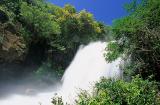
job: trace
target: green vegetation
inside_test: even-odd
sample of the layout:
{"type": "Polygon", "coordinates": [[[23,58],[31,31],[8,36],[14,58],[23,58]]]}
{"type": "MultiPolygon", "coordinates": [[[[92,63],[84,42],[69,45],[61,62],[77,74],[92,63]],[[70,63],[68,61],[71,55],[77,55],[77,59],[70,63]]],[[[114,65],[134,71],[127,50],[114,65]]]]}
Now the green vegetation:
{"type": "MultiPolygon", "coordinates": [[[[78,97],[79,97],[77,101],[76,99],[76,105],[159,105],[160,103],[160,98],[158,94],[158,90],[157,83],[155,82],[151,82],[148,80],[144,80],[138,76],[136,76],[130,82],[126,82],[122,80],[116,80],[118,81],[112,80],[110,78],[110,80],[103,78],[102,77],[101,81],[96,83],[94,89],[92,93],[89,93],[86,91],[85,90],[80,93],[78,97]]],[[[52,102],[53,104],[54,105],[67,105],[62,102],[62,98],[60,97],[54,97],[52,102]]]]}
{"type": "Polygon", "coordinates": [[[110,43],[108,48],[109,52],[106,55],[107,60],[111,61],[115,60],[118,56],[123,56],[125,61],[127,61],[129,57],[131,63],[127,63],[127,65],[125,65],[125,73],[132,75],[140,74],[143,78],[147,78],[148,76],[153,75],[156,80],[160,82],[159,74],[160,76],[160,30],[160,1],[158,0],[138,0],[133,0],[132,3],[125,5],[125,6],[129,13],[129,15],[123,18],[116,20],[115,21],[113,26],[112,29],[113,36],[115,40],[115,42],[110,43]]]}
{"type": "Polygon", "coordinates": [[[11,77],[15,77],[18,75],[29,73],[33,73],[38,72],[43,70],[38,69],[44,63],[50,62],[51,66],[51,70],[52,69],[59,74],[56,75],[61,75],[62,71],[67,67],[74,55],[78,48],[80,44],[86,44],[90,42],[104,37],[106,29],[104,25],[94,20],[93,15],[84,10],[77,12],[75,8],[68,4],[63,8],[54,5],[46,2],[42,0],[1,0],[0,3],[0,46],[1,44],[0,53],[0,62],[2,63],[1,67],[3,72],[1,78],[5,80],[5,75],[11,77]],[[13,69],[16,68],[16,71],[13,69]]]}
{"type": "Polygon", "coordinates": [[[135,77],[129,81],[125,78],[122,80],[115,81],[103,79],[95,85],[95,89],[92,94],[90,94],[84,91],[79,95],[79,99],[77,102],[78,105],[160,105],[160,100],[158,87],[159,85],[154,82],[151,82],[153,79],[159,82],[160,80],[159,76],[160,74],[160,36],[160,8],[160,1],[152,0],[131,0],[133,1],[129,4],[124,5],[129,13],[129,15],[121,19],[115,20],[114,24],[112,27],[112,34],[114,41],[110,42],[107,48],[108,52],[105,54],[107,62],[111,62],[120,57],[124,57],[124,75],[130,77],[139,74],[143,78],[135,77]],[[146,79],[151,75],[154,77],[150,80],[146,79]],[[126,79],[129,82],[125,82],[126,79]]]}
{"type": "MultiPolygon", "coordinates": [[[[113,26],[106,26],[95,20],[92,14],[84,10],[77,12],[75,8],[68,4],[62,8],[42,0],[0,0],[0,72],[0,82],[6,80],[14,79],[22,77],[27,74],[31,74],[40,79],[45,80],[52,84],[50,77],[54,76],[61,78],[64,70],[69,64],[80,44],[88,44],[90,41],[101,40],[105,40],[106,36],[110,40],[114,40],[108,44],[107,51],[105,55],[107,61],[111,62],[119,57],[123,57],[124,63],[123,67],[125,75],[123,80],[119,80],[115,81],[102,78],[100,82],[96,83],[92,94],[90,94],[85,91],[78,95],[80,99],[76,100],[77,105],[160,105],[160,99],[158,87],[160,71],[160,0],[132,0],[131,4],[126,4],[125,7],[128,12],[128,16],[115,20],[113,26]],[[130,76],[135,76],[132,80],[127,80],[125,76],[132,77],[130,76]],[[151,75],[153,76],[152,80],[147,80],[151,75]],[[137,73],[140,77],[137,77],[137,73]]],[[[55,105],[63,105],[62,99],[55,97],[52,102],[55,105]]]]}
{"type": "MultiPolygon", "coordinates": [[[[118,58],[118,57],[122,57],[124,61],[124,65],[122,66],[124,71],[124,80],[118,80],[116,81],[112,80],[108,80],[102,77],[101,81],[96,83],[93,91],[91,94],[86,91],[82,91],[79,95],[79,99],[76,101],[76,105],[160,105],[159,86],[158,84],[160,80],[159,76],[160,74],[160,16],[160,0],[132,0],[131,4],[126,4],[125,7],[129,14],[125,17],[115,20],[113,25],[110,30],[112,34],[111,34],[113,41],[108,44],[107,51],[105,55],[107,62],[111,62],[118,58]],[[136,77],[128,80],[128,76],[130,79],[132,75],[136,77]],[[153,79],[147,79],[152,75],[153,79]],[[140,76],[135,76],[138,74],[140,76]]],[[[61,98],[54,97],[53,102],[54,105],[63,105],[61,98]]]]}
{"type": "Polygon", "coordinates": [[[150,82],[147,80],[143,80],[137,76],[138,77],[133,78],[131,82],[125,82],[122,80],[115,81],[113,80],[108,80],[104,78],[102,78],[100,82],[96,83],[94,90],[92,94],[88,94],[86,91],[82,92],[79,96],[79,100],[77,101],[77,105],[158,105],[160,104],[160,100],[157,93],[158,93],[158,91],[157,86],[155,82],[150,82]]]}

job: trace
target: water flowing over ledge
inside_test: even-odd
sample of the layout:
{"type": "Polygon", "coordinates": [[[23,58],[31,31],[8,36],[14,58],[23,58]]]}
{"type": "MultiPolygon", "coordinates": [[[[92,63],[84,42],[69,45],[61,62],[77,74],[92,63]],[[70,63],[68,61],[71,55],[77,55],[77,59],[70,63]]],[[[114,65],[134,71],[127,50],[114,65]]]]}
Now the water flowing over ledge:
{"type": "Polygon", "coordinates": [[[35,96],[29,96],[13,95],[13,96],[9,98],[4,100],[0,100],[0,105],[52,105],[51,102],[51,98],[55,95],[53,94],[57,93],[60,95],[62,95],[64,102],[68,102],[69,103],[74,104],[74,100],[75,100],[77,96],[76,96],[79,91],[79,89],[86,90],[90,91],[95,81],[98,81],[102,76],[108,78],[114,78],[116,79],[121,77],[122,76],[122,72],[119,68],[119,63],[120,65],[121,60],[120,58],[115,61],[111,63],[107,63],[104,57],[105,48],[107,44],[106,42],[102,42],[98,41],[100,42],[93,42],[84,47],[80,47],[78,51],[70,65],[66,70],[63,76],[62,81],[62,86],[58,87],[59,88],[58,91],[56,91],[45,93],[41,93],[35,96]]]}

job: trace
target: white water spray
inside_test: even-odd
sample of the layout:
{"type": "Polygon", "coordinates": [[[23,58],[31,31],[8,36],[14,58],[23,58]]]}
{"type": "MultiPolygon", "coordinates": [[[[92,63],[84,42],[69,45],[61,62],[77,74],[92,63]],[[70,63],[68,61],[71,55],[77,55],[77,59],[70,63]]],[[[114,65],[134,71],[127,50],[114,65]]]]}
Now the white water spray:
{"type": "MultiPolygon", "coordinates": [[[[107,63],[103,55],[105,50],[104,50],[106,46],[106,43],[102,42],[94,42],[96,43],[91,43],[88,45],[82,48],[82,47],[79,49],[75,57],[68,68],[66,70],[63,76],[62,80],[63,82],[61,87],[58,92],[63,98],[65,102],[68,102],[73,104],[77,94],[79,91],[79,89],[86,90],[91,90],[91,86],[92,87],[94,82],[97,81],[103,76],[107,78],[120,78],[121,74],[121,72],[119,68],[120,60],[121,59],[118,59],[115,61],[111,63],[107,63]]],[[[52,105],[51,103],[51,99],[54,95],[55,92],[52,92],[48,93],[41,93],[35,96],[28,96],[14,95],[9,98],[4,100],[0,100],[0,105],[52,105]]]]}
{"type": "Polygon", "coordinates": [[[83,48],[80,48],[77,53],[75,57],[70,65],[67,69],[62,79],[63,81],[62,90],[61,90],[64,101],[71,103],[73,103],[74,100],[77,94],[80,90],[80,89],[85,90],[92,90],[91,88],[93,87],[94,83],[95,82],[99,80],[101,76],[108,78],[120,78],[121,74],[121,72],[119,68],[120,59],[119,59],[112,63],[107,63],[104,57],[105,50],[104,50],[107,44],[108,43],[102,42],[94,42],[96,43],[91,43],[83,48]]]}

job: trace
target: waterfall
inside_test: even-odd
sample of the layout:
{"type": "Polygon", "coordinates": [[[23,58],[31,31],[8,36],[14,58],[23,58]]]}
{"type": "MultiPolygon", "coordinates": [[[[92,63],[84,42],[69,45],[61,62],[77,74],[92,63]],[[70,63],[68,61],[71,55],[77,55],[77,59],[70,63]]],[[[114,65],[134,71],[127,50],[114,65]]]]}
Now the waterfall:
{"type": "Polygon", "coordinates": [[[80,89],[90,91],[93,86],[95,81],[98,81],[102,76],[108,78],[120,78],[121,74],[121,72],[119,68],[120,59],[118,59],[115,61],[111,63],[107,63],[104,57],[105,50],[107,43],[98,41],[100,42],[98,42],[90,43],[90,44],[84,47],[80,47],[80,48],[77,53],[70,65],[66,70],[63,76],[62,80],[63,82],[61,91],[62,93],[63,99],[68,102],[73,103],[74,100],[73,100],[76,96],[76,95],[80,90],[80,89]]]}
{"type": "Polygon", "coordinates": [[[0,105],[52,105],[51,103],[51,99],[54,95],[54,93],[58,92],[60,96],[61,94],[65,102],[71,103],[73,104],[75,100],[80,89],[84,90],[88,90],[88,91],[92,90],[92,86],[94,85],[94,82],[98,81],[102,76],[108,78],[114,78],[116,79],[121,77],[122,75],[122,73],[120,69],[119,70],[119,65],[121,60],[120,58],[115,61],[111,63],[107,63],[104,57],[105,48],[107,44],[107,43],[98,41],[100,42],[94,42],[89,44],[89,45],[82,47],[80,47],[78,51],[73,60],[69,66],[66,70],[63,76],[62,81],[62,86],[60,86],[58,91],[56,91],[45,93],[41,93],[35,96],[28,96],[14,95],[8,98],[9,99],[0,100],[0,105]]]}

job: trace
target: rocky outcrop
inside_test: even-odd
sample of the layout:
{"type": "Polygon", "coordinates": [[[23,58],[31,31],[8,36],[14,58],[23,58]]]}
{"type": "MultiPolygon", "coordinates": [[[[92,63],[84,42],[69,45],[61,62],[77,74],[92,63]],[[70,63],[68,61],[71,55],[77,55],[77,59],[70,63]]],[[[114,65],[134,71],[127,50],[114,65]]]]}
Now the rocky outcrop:
{"type": "Polygon", "coordinates": [[[21,36],[15,35],[17,34],[12,31],[9,31],[14,29],[6,29],[6,26],[2,24],[1,23],[0,30],[0,62],[9,62],[22,61],[25,55],[26,50],[26,46],[25,42],[21,36]]]}

